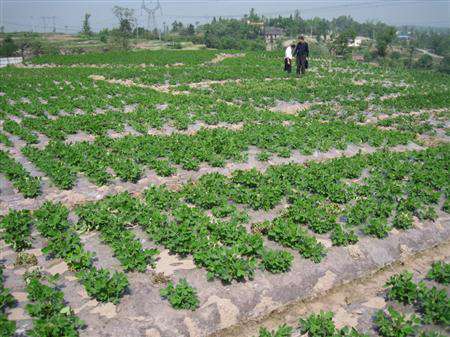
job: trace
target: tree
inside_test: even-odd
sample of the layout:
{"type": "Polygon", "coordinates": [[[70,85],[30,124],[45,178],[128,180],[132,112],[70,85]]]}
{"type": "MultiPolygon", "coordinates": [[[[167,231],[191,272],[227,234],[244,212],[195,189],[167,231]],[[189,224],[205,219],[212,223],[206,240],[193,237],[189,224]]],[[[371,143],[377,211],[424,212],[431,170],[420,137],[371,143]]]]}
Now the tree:
{"type": "Polygon", "coordinates": [[[83,21],[82,34],[88,36],[92,36],[93,34],[92,30],[91,29],[89,21],[91,14],[87,13],[85,13],[84,19],[83,21]]]}
{"type": "Polygon", "coordinates": [[[353,29],[349,28],[348,29],[337,35],[337,37],[333,40],[330,52],[331,52],[336,55],[342,56],[346,56],[348,55],[350,51],[350,47],[348,45],[349,41],[353,40],[356,36],[356,32],[353,29]]]}
{"type": "Polygon", "coordinates": [[[189,24],[186,29],[186,35],[191,36],[195,34],[195,29],[194,25],[190,24],[189,24]]]}
{"type": "Polygon", "coordinates": [[[17,45],[15,43],[11,37],[12,36],[7,36],[0,47],[0,55],[3,56],[10,57],[14,55],[14,54],[18,49],[17,45]]]}
{"type": "Polygon", "coordinates": [[[438,70],[443,73],[450,74],[450,55],[446,55],[441,61],[438,67],[438,70]]]}
{"type": "Polygon", "coordinates": [[[394,27],[386,26],[384,26],[379,28],[375,35],[376,44],[378,56],[385,57],[388,46],[391,44],[394,39],[396,35],[396,31],[394,27]]]}
{"type": "Polygon", "coordinates": [[[99,34],[100,40],[101,42],[106,43],[108,41],[109,31],[107,28],[103,28],[105,29],[100,30],[99,34]]]}
{"type": "Polygon", "coordinates": [[[114,15],[116,16],[119,21],[119,28],[114,30],[114,37],[121,43],[123,48],[127,49],[129,44],[129,40],[133,35],[133,27],[135,24],[134,10],[127,8],[118,6],[114,6],[113,11],[114,15]]]}
{"type": "Polygon", "coordinates": [[[433,60],[431,56],[427,54],[423,54],[419,59],[417,62],[416,66],[419,68],[426,69],[431,69],[433,65],[433,60]]]}

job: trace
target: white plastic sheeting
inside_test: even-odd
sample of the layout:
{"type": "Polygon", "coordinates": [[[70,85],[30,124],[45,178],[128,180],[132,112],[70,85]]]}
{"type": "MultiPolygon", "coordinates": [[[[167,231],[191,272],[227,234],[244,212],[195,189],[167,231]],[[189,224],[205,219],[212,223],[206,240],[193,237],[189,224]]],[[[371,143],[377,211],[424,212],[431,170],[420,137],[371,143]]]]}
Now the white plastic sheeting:
{"type": "Polygon", "coordinates": [[[5,67],[8,65],[14,64],[18,64],[23,62],[23,58],[21,57],[7,57],[5,58],[0,58],[0,69],[1,67],[5,67]]]}

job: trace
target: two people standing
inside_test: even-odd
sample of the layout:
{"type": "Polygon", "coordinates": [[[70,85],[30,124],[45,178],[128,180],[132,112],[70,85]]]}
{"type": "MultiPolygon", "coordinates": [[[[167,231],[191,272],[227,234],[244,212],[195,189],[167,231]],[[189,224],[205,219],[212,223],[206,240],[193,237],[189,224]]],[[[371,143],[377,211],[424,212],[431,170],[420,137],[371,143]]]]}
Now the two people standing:
{"type": "Polygon", "coordinates": [[[292,65],[293,57],[296,56],[296,61],[297,67],[296,71],[297,77],[305,73],[308,66],[308,62],[307,57],[309,57],[309,47],[303,36],[299,36],[299,39],[297,45],[292,44],[286,48],[284,62],[285,62],[285,66],[284,70],[291,74],[292,69],[292,65]]]}

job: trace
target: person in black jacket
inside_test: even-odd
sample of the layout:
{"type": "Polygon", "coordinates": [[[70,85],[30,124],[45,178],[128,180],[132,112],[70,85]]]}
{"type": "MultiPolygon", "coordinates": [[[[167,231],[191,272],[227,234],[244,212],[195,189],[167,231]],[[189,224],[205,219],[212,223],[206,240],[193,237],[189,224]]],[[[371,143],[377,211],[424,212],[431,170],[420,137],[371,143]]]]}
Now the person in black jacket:
{"type": "Polygon", "coordinates": [[[307,58],[309,55],[309,47],[303,36],[299,36],[299,41],[296,47],[294,53],[295,58],[296,56],[297,68],[297,76],[304,74],[306,70],[307,58]]]}

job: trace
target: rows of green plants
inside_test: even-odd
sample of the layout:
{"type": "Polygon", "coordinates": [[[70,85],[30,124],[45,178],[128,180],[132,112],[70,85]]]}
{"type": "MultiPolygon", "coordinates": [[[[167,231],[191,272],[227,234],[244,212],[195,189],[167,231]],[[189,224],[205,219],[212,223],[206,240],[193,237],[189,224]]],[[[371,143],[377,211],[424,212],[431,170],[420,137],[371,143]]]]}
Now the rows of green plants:
{"type": "MultiPolygon", "coordinates": [[[[25,114],[35,116],[43,116],[48,115],[55,116],[63,112],[71,114],[79,109],[86,113],[94,113],[97,108],[123,108],[127,93],[135,90],[122,86],[117,86],[99,81],[95,83],[88,76],[92,73],[88,71],[61,68],[55,69],[28,69],[12,68],[1,72],[8,72],[0,85],[0,91],[5,93],[0,99],[0,115],[4,118],[7,114],[21,116],[25,114]]],[[[15,128],[13,123],[11,129],[15,128]]]]}
{"type": "Polygon", "coordinates": [[[3,266],[0,265],[0,335],[3,337],[9,337],[14,335],[16,329],[16,325],[14,321],[9,321],[7,313],[6,315],[6,310],[14,306],[16,302],[9,289],[4,286],[5,279],[3,273],[3,266]]]}
{"type": "MultiPolygon", "coordinates": [[[[78,234],[69,223],[68,218],[69,212],[67,208],[61,204],[55,204],[47,201],[44,205],[33,213],[34,223],[40,234],[47,239],[47,245],[41,250],[46,254],[52,258],[60,258],[64,260],[70,269],[76,273],[76,276],[81,282],[90,296],[100,301],[118,303],[128,287],[128,280],[124,273],[118,272],[113,272],[102,268],[98,269],[94,265],[95,254],[85,250],[78,234]]],[[[130,244],[130,242],[124,241],[123,245],[130,244]]]]}
{"type": "Polygon", "coordinates": [[[2,143],[6,146],[8,147],[12,147],[13,145],[13,144],[9,138],[3,133],[0,132],[0,143],[2,143]]]}
{"type": "MultiPolygon", "coordinates": [[[[420,322],[416,316],[409,317],[396,310],[391,305],[385,311],[381,310],[377,312],[373,320],[379,337],[445,337],[440,333],[435,331],[425,330],[419,330],[420,322]]],[[[368,337],[370,334],[363,333],[352,327],[345,326],[339,329],[333,321],[334,313],[330,311],[320,311],[319,313],[310,315],[304,319],[299,319],[298,331],[304,336],[311,337],[368,337]]],[[[291,337],[296,330],[291,326],[285,324],[280,326],[276,330],[270,331],[262,326],[259,332],[259,337],[291,337]]]]}
{"type": "MultiPolygon", "coordinates": [[[[142,64],[151,65],[160,65],[173,64],[179,62],[190,65],[203,63],[208,61],[221,52],[213,50],[179,51],[157,50],[159,51],[141,50],[139,51],[118,51],[103,53],[91,53],[76,55],[46,55],[35,57],[31,60],[32,64],[47,64],[70,65],[96,64],[111,65],[138,65],[142,64]]],[[[228,54],[233,52],[227,51],[228,54]]]]}
{"type": "Polygon", "coordinates": [[[63,291],[59,290],[55,282],[58,278],[45,275],[38,270],[26,273],[24,277],[28,299],[30,303],[26,305],[26,312],[33,318],[33,328],[27,331],[27,335],[33,337],[48,337],[61,336],[74,337],[79,336],[79,332],[85,325],[73,312],[72,308],[65,303],[63,291]]]}
{"type": "MultiPolygon", "coordinates": [[[[281,74],[279,60],[275,54],[249,54],[243,58],[228,59],[217,65],[205,66],[176,67],[172,68],[160,67],[148,68],[124,67],[109,69],[68,68],[48,69],[19,69],[3,70],[7,73],[5,85],[0,87],[7,95],[0,97],[1,110],[13,114],[18,114],[21,109],[33,115],[42,115],[43,111],[57,115],[61,109],[70,112],[78,108],[91,113],[97,108],[112,106],[117,107],[121,105],[121,101],[128,104],[148,101],[148,89],[145,96],[141,94],[142,89],[104,83],[100,81],[93,82],[88,76],[98,74],[111,78],[131,79],[136,82],[142,81],[148,84],[168,82],[174,84],[196,82],[204,80],[245,79],[242,84],[215,85],[213,91],[196,90],[197,95],[190,100],[195,103],[199,96],[212,95],[218,98],[225,98],[230,101],[243,100],[262,105],[275,99],[292,100],[318,100],[325,101],[338,98],[344,102],[356,103],[362,107],[367,107],[366,97],[373,95],[379,99],[374,101],[386,108],[392,105],[400,107],[397,99],[380,101],[379,97],[392,93],[400,93],[405,97],[410,96],[407,101],[412,101],[411,106],[431,107],[447,103],[445,79],[438,76],[418,80],[409,73],[404,71],[398,74],[385,69],[367,68],[359,64],[342,62],[332,66],[320,59],[315,64],[316,70],[301,81],[301,91],[297,80],[279,80],[267,82],[266,78],[279,78],[281,74]],[[340,66],[354,68],[357,73],[333,72],[328,71],[340,66]],[[360,76],[371,81],[363,85],[355,85],[352,81],[360,76]],[[420,100],[425,88],[431,98],[420,103],[414,97],[420,100]],[[381,82],[386,78],[395,83],[388,86],[381,82]],[[8,104],[8,98],[17,101],[14,105],[8,104]],[[46,100],[48,104],[41,104],[42,99],[46,100]],[[374,83],[373,77],[381,80],[374,83]],[[21,101],[24,96],[29,102],[21,101]],[[406,87],[404,83],[414,83],[406,87]],[[37,86],[38,90],[30,91],[37,86]],[[364,74],[358,76],[358,71],[364,74]]],[[[158,93],[151,93],[151,97],[158,98],[158,93]]],[[[184,90],[180,86],[177,90],[184,90]]]]}
{"type": "MultiPolygon", "coordinates": [[[[420,316],[415,314],[407,315],[396,309],[391,305],[387,306],[386,310],[377,310],[373,317],[374,329],[379,337],[443,337],[444,335],[429,328],[428,325],[433,324],[439,326],[441,331],[448,328],[450,308],[450,302],[444,289],[439,290],[435,287],[429,288],[423,280],[418,283],[412,282],[412,272],[405,271],[390,278],[386,284],[388,299],[400,302],[405,305],[413,304],[418,308],[420,316]]],[[[284,324],[271,331],[264,327],[260,327],[259,337],[291,337],[296,330],[303,336],[314,337],[337,337],[341,336],[352,337],[368,337],[369,335],[347,326],[338,329],[333,321],[334,313],[330,311],[321,311],[316,314],[312,314],[305,318],[300,318],[297,328],[284,324]]],[[[445,285],[450,284],[450,264],[440,261],[435,261],[426,278],[436,280],[445,285]]]]}
{"type": "MultiPolygon", "coordinates": [[[[428,113],[423,113],[423,114],[412,116],[414,115],[403,115],[385,119],[377,122],[377,125],[384,127],[392,127],[398,130],[412,132],[419,134],[424,134],[435,135],[434,125],[430,121],[431,115],[428,113]]],[[[445,122],[443,121],[441,122],[436,122],[439,123],[435,126],[441,128],[445,128],[445,122]]],[[[447,119],[450,115],[447,111],[445,114],[447,119]]]]}
{"type": "Polygon", "coordinates": [[[41,193],[40,186],[40,179],[37,177],[32,177],[29,172],[24,169],[22,165],[15,161],[7,152],[0,150],[0,171],[12,184],[16,188],[22,193],[24,197],[28,198],[32,198],[37,196],[41,193]]]}
{"type": "Polygon", "coordinates": [[[297,250],[305,257],[318,262],[325,256],[325,248],[310,233],[329,233],[334,245],[346,245],[355,243],[362,234],[385,238],[393,227],[402,230],[413,227],[413,217],[433,220],[437,217],[436,206],[443,195],[447,198],[449,187],[446,177],[449,151],[447,145],[418,152],[397,153],[381,152],[370,155],[360,155],[350,158],[341,158],[322,163],[311,163],[307,167],[293,164],[271,167],[264,174],[254,170],[234,172],[230,178],[216,173],[204,175],[197,181],[186,185],[177,193],[154,187],[145,193],[148,209],[140,200],[127,194],[121,194],[79,207],[78,213],[80,217],[79,226],[89,229],[96,229],[111,223],[120,223],[129,226],[140,225],[150,235],[150,239],[181,255],[193,255],[195,263],[207,269],[210,277],[217,277],[225,281],[252,276],[257,259],[268,269],[286,271],[289,267],[290,256],[280,253],[274,254],[261,251],[262,245],[261,234],[283,245],[297,250]],[[249,234],[241,223],[248,223],[248,218],[239,213],[232,203],[244,204],[254,209],[270,210],[286,198],[290,206],[274,221],[253,225],[253,234],[249,234]],[[246,256],[251,258],[239,259],[243,272],[225,270],[229,257],[246,256]],[[215,222],[205,215],[204,210],[212,210],[215,222]],[[184,202],[197,206],[189,208],[184,202]],[[362,177],[363,171],[368,175],[362,177]]]}
{"type": "MultiPolygon", "coordinates": [[[[426,324],[436,324],[448,327],[450,323],[450,300],[445,289],[439,289],[435,286],[429,287],[423,280],[417,283],[413,281],[413,273],[406,271],[405,272],[392,276],[386,284],[388,288],[387,296],[389,300],[397,301],[405,305],[413,305],[421,317],[420,321],[426,324]]],[[[430,276],[435,279],[436,268],[449,268],[449,264],[442,264],[434,265],[430,272],[430,276]]],[[[448,283],[449,279],[448,275],[444,277],[443,281],[448,283]]]]}
{"type": "Polygon", "coordinates": [[[415,139],[413,134],[392,130],[382,131],[373,126],[358,126],[350,123],[340,122],[322,123],[316,120],[297,119],[290,127],[280,123],[262,124],[246,124],[242,130],[235,131],[224,128],[202,129],[192,136],[177,133],[167,136],[128,136],[117,139],[106,137],[98,137],[91,143],[86,141],[73,144],[67,144],[60,141],[50,142],[43,150],[30,146],[22,148],[22,153],[42,171],[46,173],[57,187],[69,190],[75,184],[77,172],[82,172],[96,185],[106,185],[112,178],[106,169],[110,167],[121,180],[135,182],[141,177],[144,166],[154,169],[158,175],[168,176],[176,172],[173,163],[186,170],[198,170],[200,165],[205,162],[214,167],[223,167],[227,160],[241,161],[246,159],[245,152],[251,144],[265,151],[266,159],[262,155],[258,158],[266,160],[273,154],[288,158],[295,149],[306,155],[310,155],[316,150],[327,151],[333,148],[345,149],[349,143],[356,144],[367,143],[375,147],[405,144],[415,139]]]}
{"type": "Polygon", "coordinates": [[[30,130],[39,132],[51,139],[58,140],[64,140],[69,135],[81,132],[93,135],[105,135],[109,131],[123,132],[127,124],[135,130],[143,134],[147,134],[149,130],[156,128],[160,129],[165,125],[170,124],[178,130],[184,130],[198,121],[211,125],[215,125],[221,122],[229,123],[250,122],[261,122],[290,120],[295,118],[266,110],[258,110],[248,105],[244,106],[229,105],[225,103],[215,103],[208,99],[194,101],[178,99],[180,100],[166,100],[167,109],[161,110],[155,108],[156,103],[141,104],[137,105],[134,111],[126,113],[118,111],[107,111],[101,114],[90,114],[61,116],[55,120],[44,116],[23,118],[21,126],[30,130]]]}
{"type": "Polygon", "coordinates": [[[275,221],[254,224],[253,229],[288,247],[296,249],[303,255],[319,262],[324,253],[324,247],[312,238],[304,238],[307,232],[299,226],[305,225],[309,230],[319,234],[331,232],[332,243],[336,245],[347,245],[357,241],[356,232],[381,238],[385,238],[393,227],[402,230],[412,228],[414,216],[422,220],[433,220],[437,217],[436,208],[442,195],[448,198],[449,189],[448,176],[449,145],[418,152],[394,153],[382,151],[371,155],[359,155],[349,158],[337,158],[324,163],[309,163],[305,166],[291,164],[271,167],[264,173],[254,170],[234,172],[230,178],[217,174],[206,175],[182,189],[187,201],[205,209],[225,206],[229,200],[246,205],[254,209],[270,210],[286,198],[290,205],[275,221]]]}
{"type": "MultiPolygon", "coordinates": [[[[118,303],[128,287],[128,281],[124,273],[95,268],[93,263],[95,255],[85,250],[78,234],[72,227],[68,220],[68,209],[62,205],[46,202],[42,207],[32,213],[27,210],[15,211],[11,210],[1,221],[0,226],[3,230],[1,237],[6,243],[11,245],[14,251],[19,252],[32,246],[31,233],[33,224],[42,236],[47,239],[47,245],[41,250],[51,258],[61,258],[66,262],[70,270],[76,272],[76,276],[84,286],[88,294],[99,301],[118,303]]],[[[128,257],[130,262],[136,263],[132,257],[128,257]]],[[[124,244],[133,244],[125,240],[124,244]]],[[[124,251],[119,254],[125,255],[124,251]]]]}
{"type": "Polygon", "coordinates": [[[5,241],[5,243],[10,245],[14,251],[19,252],[32,246],[31,237],[31,233],[33,218],[32,220],[31,212],[27,210],[22,210],[18,211],[14,210],[10,210],[8,214],[1,218],[0,227],[3,230],[0,234],[0,238],[5,241]]]}
{"type": "Polygon", "coordinates": [[[27,142],[27,144],[33,144],[38,143],[38,137],[20,124],[12,120],[8,119],[7,118],[2,125],[3,130],[10,133],[10,134],[18,136],[21,139],[27,142]]]}
{"type": "Polygon", "coordinates": [[[135,200],[127,194],[120,194],[110,197],[96,203],[91,203],[78,207],[76,211],[79,219],[76,225],[79,230],[86,231],[96,230],[100,232],[100,239],[110,246],[114,252],[114,256],[120,261],[125,271],[137,271],[142,272],[146,271],[147,266],[155,266],[155,256],[160,252],[155,249],[144,249],[140,241],[136,238],[135,234],[127,229],[133,224],[132,220],[127,217],[130,212],[137,207],[135,200]]]}
{"type": "Polygon", "coordinates": [[[190,207],[180,200],[180,196],[163,188],[151,187],[145,194],[145,200],[140,200],[128,194],[124,193],[109,197],[95,203],[89,203],[78,207],[77,212],[79,219],[77,226],[86,229],[100,228],[113,223],[119,223],[128,226],[139,226],[148,234],[150,239],[156,243],[162,245],[173,253],[183,256],[192,255],[197,266],[206,268],[210,279],[217,278],[226,283],[236,280],[253,279],[255,270],[260,267],[274,273],[285,272],[290,268],[292,261],[292,254],[280,251],[271,251],[264,248],[262,237],[258,234],[252,234],[248,233],[242,223],[249,219],[235,210],[230,219],[218,219],[214,221],[205,214],[200,208],[190,207]]]}

